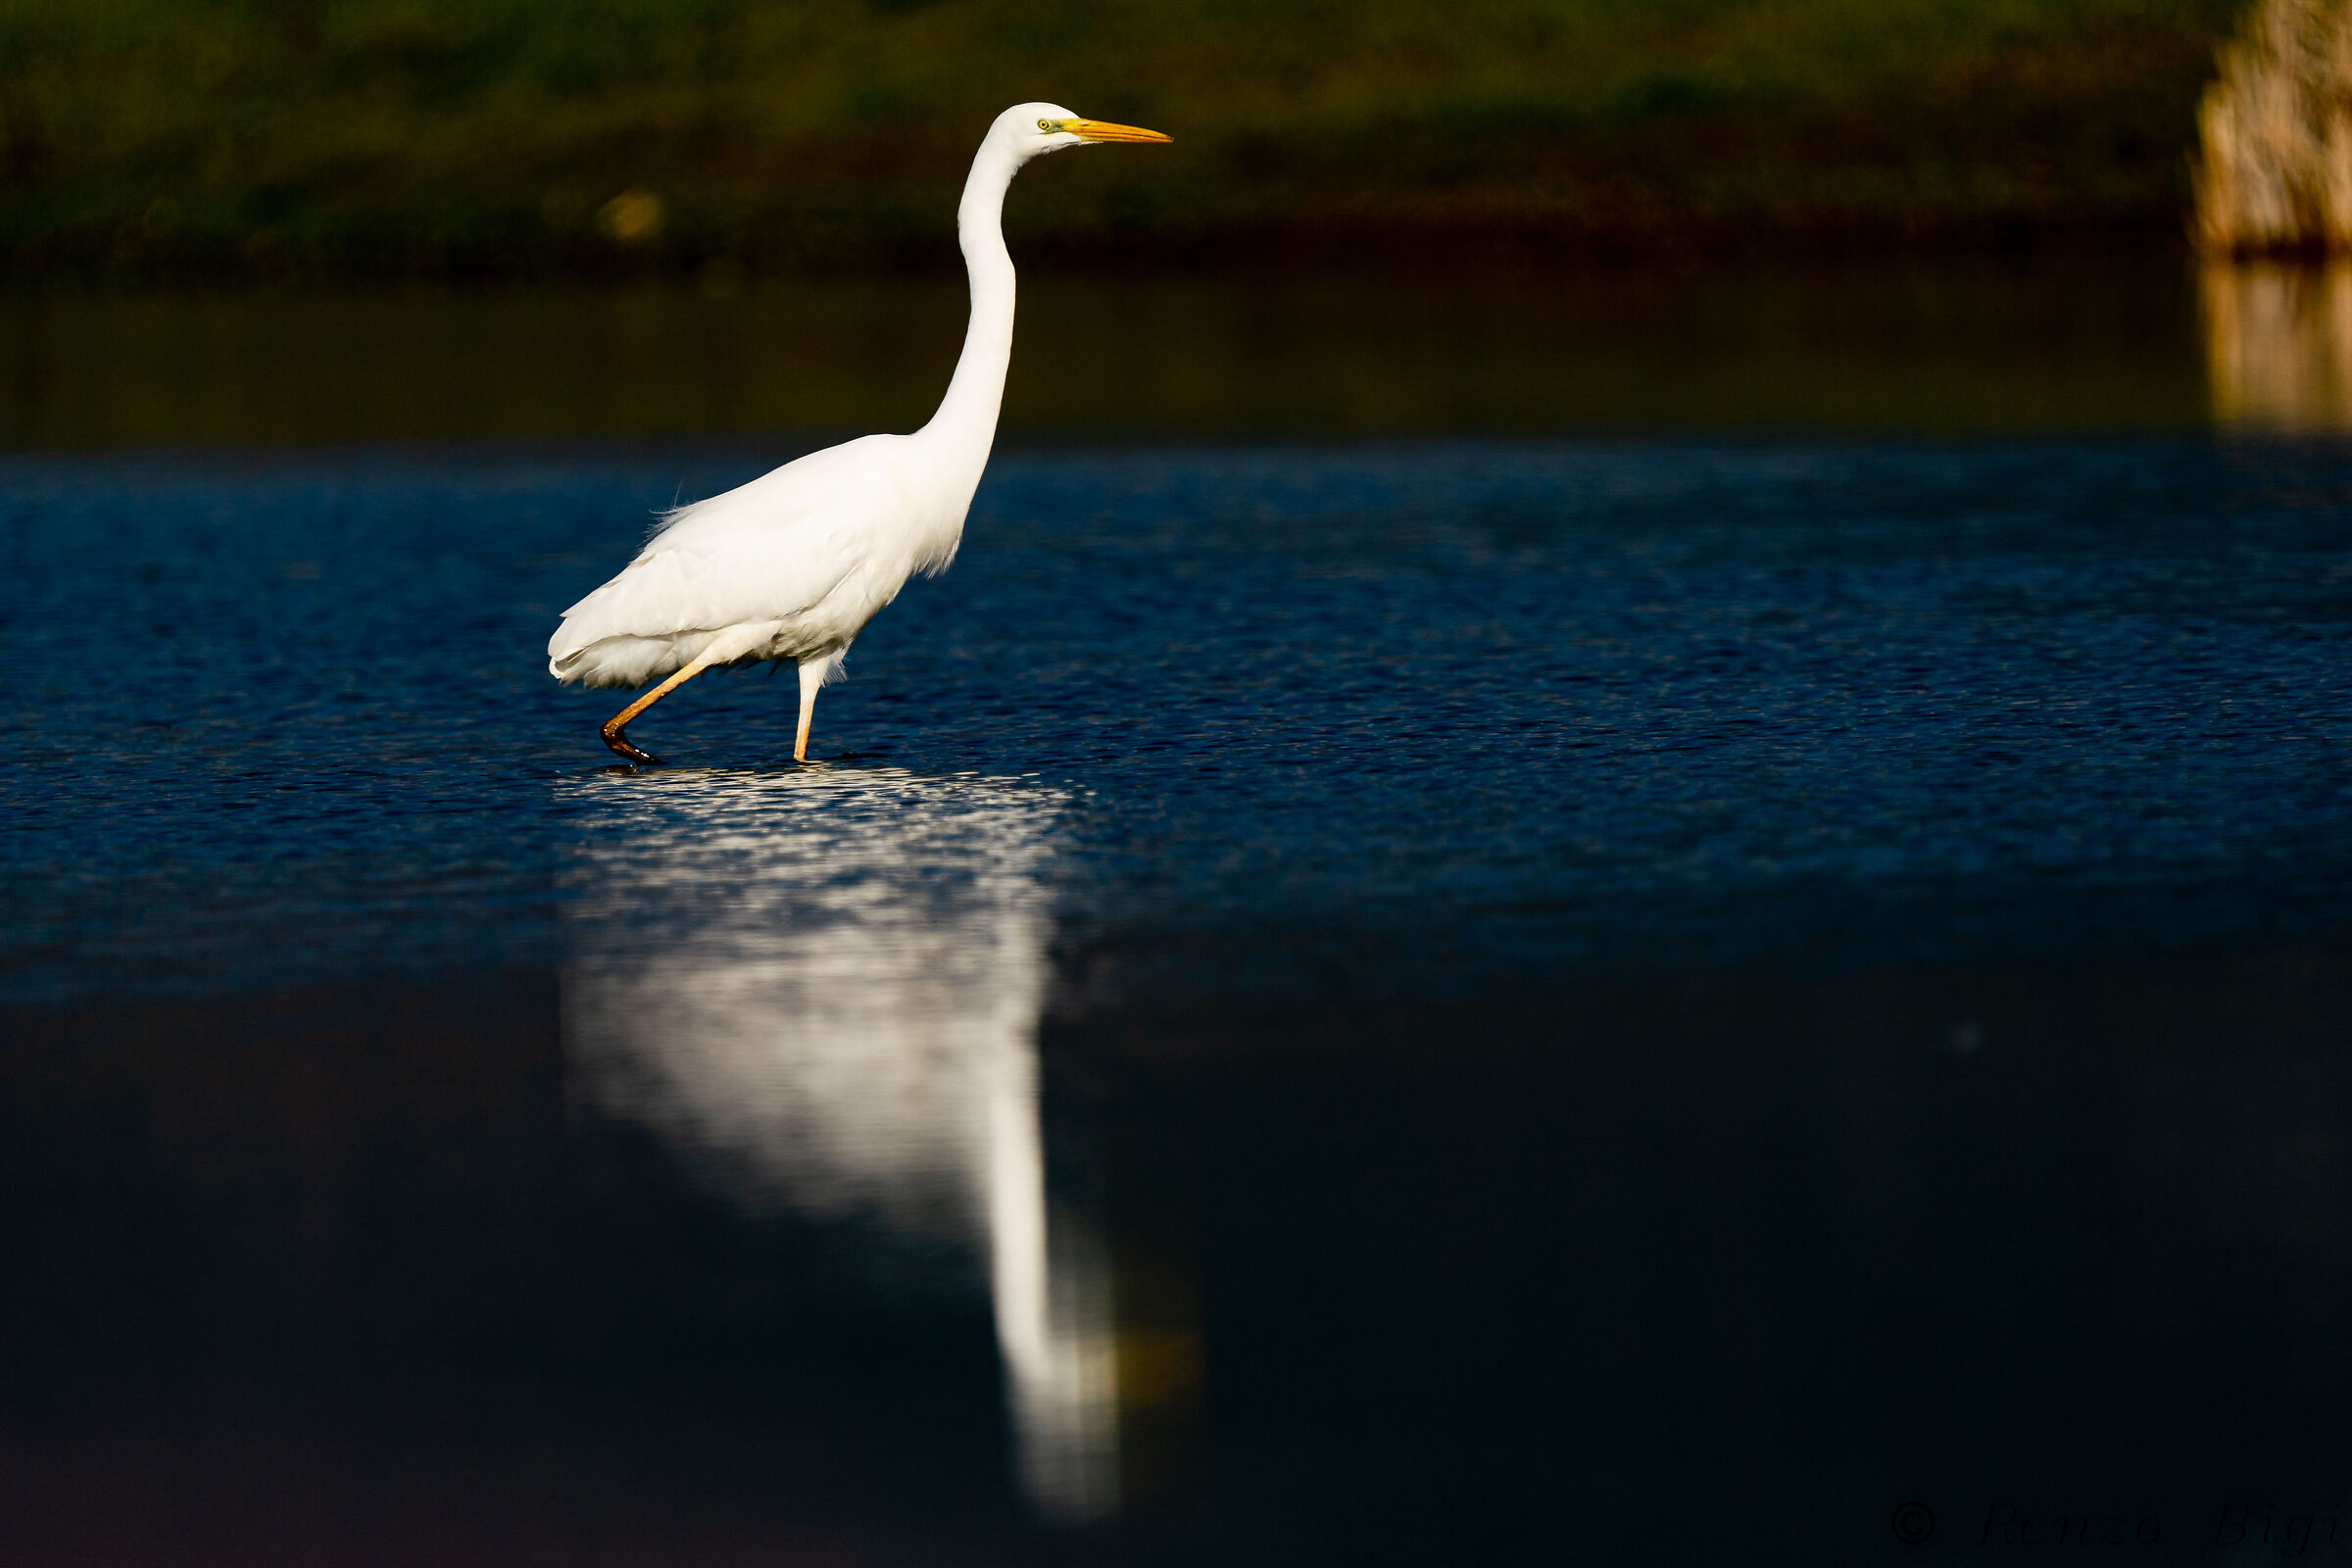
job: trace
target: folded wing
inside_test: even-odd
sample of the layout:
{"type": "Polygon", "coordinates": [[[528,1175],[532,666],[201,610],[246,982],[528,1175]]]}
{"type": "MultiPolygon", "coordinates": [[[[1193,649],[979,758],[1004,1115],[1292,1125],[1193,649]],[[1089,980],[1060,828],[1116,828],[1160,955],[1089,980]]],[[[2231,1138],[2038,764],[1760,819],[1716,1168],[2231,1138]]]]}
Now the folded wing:
{"type": "Polygon", "coordinates": [[[902,503],[879,445],[903,437],[869,437],[799,459],[744,486],[680,510],[621,572],[568,609],[548,649],[558,673],[580,653],[610,638],[661,639],[756,622],[787,621],[818,605],[870,556],[880,526],[902,503]]]}

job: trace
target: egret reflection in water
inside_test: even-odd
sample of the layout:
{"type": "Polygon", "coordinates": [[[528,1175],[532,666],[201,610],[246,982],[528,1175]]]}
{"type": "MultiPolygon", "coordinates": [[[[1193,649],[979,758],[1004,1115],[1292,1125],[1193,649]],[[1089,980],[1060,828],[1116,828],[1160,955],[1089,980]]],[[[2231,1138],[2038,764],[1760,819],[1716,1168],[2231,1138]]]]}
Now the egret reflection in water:
{"type": "Polygon", "coordinates": [[[1041,1510],[1062,1517],[1099,1517],[1117,1507],[1115,1348],[1106,1271],[1079,1225],[1048,1209],[1038,1109],[1036,1042],[1048,932],[1044,877],[1063,795],[1015,780],[883,771],[603,775],[585,784],[563,987],[565,1056],[582,1090],[604,1112],[648,1123],[715,1183],[746,1203],[829,1218],[868,1216],[906,1240],[944,1241],[986,1271],[1026,1489],[1041,1510]]]}

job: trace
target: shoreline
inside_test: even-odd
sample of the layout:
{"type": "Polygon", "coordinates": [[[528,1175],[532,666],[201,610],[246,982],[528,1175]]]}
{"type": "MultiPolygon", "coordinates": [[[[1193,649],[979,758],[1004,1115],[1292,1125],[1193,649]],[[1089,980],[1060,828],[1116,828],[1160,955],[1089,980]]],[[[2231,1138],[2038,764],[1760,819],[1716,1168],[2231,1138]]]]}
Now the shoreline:
{"type": "MultiPolygon", "coordinates": [[[[1549,273],[1936,265],[2196,264],[2186,208],[2168,219],[2067,222],[1957,220],[1893,226],[1853,223],[1771,225],[1701,221],[1631,224],[1341,222],[1138,230],[1117,233],[1023,232],[1008,222],[1015,260],[1025,274],[1149,276],[1193,280],[1242,275],[1521,276],[1549,273]]],[[[0,295],[59,292],[164,293],[190,290],[554,289],[678,285],[720,294],[770,283],[961,278],[963,270],[950,227],[934,233],[880,235],[818,252],[751,254],[721,245],[686,243],[624,252],[611,247],[485,243],[390,251],[376,241],[316,247],[217,245],[132,249],[25,245],[0,252],[0,295]]],[[[2296,262],[2303,257],[2231,257],[2235,262],[2296,262]]]]}

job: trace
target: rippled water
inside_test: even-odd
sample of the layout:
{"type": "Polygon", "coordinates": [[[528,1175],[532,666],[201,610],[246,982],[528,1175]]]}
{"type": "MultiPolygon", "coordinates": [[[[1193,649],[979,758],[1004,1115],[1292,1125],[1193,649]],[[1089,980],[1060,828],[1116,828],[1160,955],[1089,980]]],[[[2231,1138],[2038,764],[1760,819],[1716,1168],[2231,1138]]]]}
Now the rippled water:
{"type": "MultiPolygon", "coordinates": [[[[1226,983],[1310,984],[1259,942],[1281,932],[1370,945],[1390,980],[1588,957],[1665,959],[1859,947],[1884,956],[2003,956],[2129,943],[2269,939],[2345,914],[2347,469],[2338,452],[2196,440],[1935,448],[1840,445],[1432,446],[1030,454],[998,465],[952,576],[913,587],[854,650],[851,682],[822,699],[816,750],[834,776],[991,777],[1065,799],[1050,878],[1071,930],[1220,944],[1226,983]]],[[[556,688],[538,655],[555,613],[624,559],[650,506],[752,472],[759,461],[685,451],[623,460],[481,452],[276,460],[13,461],[5,540],[20,645],[38,651],[18,714],[11,858],[51,893],[9,916],[10,985],[25,997],[452,963],[554,961],[564,859],[599,829],[572,781],[610,760],[593,734],[612,699],[556,688]]],[[[645,720],[650,743],[751,804],[788,758],[792,694],[757,673],[707,679],[645,720]]]]}
{"type": "Polygon", "coordinates": [[[2345,1459],[2352,1125],[2352,450],[2197,436],[1987,441],[1458,441],[1012,451],[990,470],[959,562],[875,622],[819,707],[812,766],[789,763],[793,690],[755,673],[698,680],[636,727],[670,767],[615,768],[594,733],[612,699],[556,688],[539,656],[558,612],[624,560],[653,509],[749,477],[782,452],[717,444],[11,458],[0,464],[0,563],[19,672],[4,827],[16,895],[0,916],[5,1238],[32,1283],[7,1309],[12,1513],[50,1560],[358,1560],[1375,1561],[1869,1556],[1897,1502],[1930,1501],[1946,1546],[2012,1505],[2162,1514],[2178,1547],[2238,1503],[2313,1508],[2345,1459]]]}

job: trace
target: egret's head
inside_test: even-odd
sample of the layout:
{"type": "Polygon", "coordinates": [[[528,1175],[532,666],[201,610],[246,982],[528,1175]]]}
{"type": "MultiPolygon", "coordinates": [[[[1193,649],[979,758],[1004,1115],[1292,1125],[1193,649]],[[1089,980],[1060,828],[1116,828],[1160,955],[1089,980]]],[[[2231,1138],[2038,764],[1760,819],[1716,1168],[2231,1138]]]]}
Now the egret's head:
{"type": "Polygon", "coordinates": [[[995,128],[1022,161],[1069,147],[1102,143],[1166,143],[1173,139],[1163,133],[1134,126],[1086,119],[1059,105],[1040,102],[1018,105],[1000,116],[995,128]]]}

